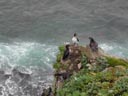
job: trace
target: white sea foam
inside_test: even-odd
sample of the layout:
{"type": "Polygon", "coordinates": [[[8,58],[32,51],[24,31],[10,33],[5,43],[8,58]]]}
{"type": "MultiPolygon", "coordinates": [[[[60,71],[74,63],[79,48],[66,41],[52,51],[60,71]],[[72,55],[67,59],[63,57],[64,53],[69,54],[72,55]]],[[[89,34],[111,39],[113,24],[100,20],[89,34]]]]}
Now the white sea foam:
{"type": "Polygon", "coordinates": [[[9,79],[8,80],[7,79],[5,83],[8,93],[9,91],[9,94],[13,95],[17,95],[16,94],[18,91],[18,85],[13,81],[9,79]]]}
{"type": "MultiPolygon", "coordinates": [[[[36,64],[33,64],[37,62],[38,63],[37,66],[38,66],[38,64],[40,65],[47,64],[45,65],[49,64],[47,65],[51,64],[51,60],[52,62],[54,58],[55,59],[56,54],[57,50],[57,46],[42,44],[36,43],[25,42],[21,43],[7,44],[2,43],[1,45],[0,43],[0,63],[2,64],[6,63],[13,67],[18,65],[23,66],[32,65],[36,65],[36,64]]],[[[1,68],[1,64],[0,66],[1,68]]]]}
{"type": "MultiPolygon", "coordinates": [[[[10,94],[14,96],[19,96],[20,93],[20,96],[31,96],[31,94],[35,94],[30,92],[34,89],[31,88],[36,88],[32,85],[35,84],[37,84],[34,86],[38,86],[38,82],[43,82],[41,81],[48,82],[52,81],[51,76],[43,76],[43,73],[52,71],[52,65],[55,60],[56,56],[56,54],[58,51],[57,46],[53,45],[49,45],[37,43],[25,42],[16,42],[12,44],[2,43],[0,43],[0,70],[2,70],[6,73],[4,74],[9,74],[11,75],[13,69],[15,68],[19,73],[15,73],[18,74],[13,76],[10,76],[10,78],[3,80],[3,84],[0,87],[2,86],[2,88],[3,88],[1,92],[4,92],[1,94],[7,94],[1,96],[7,96],[10,94]],[[29,74],[31,79],[31,81],[28,81],[26,77],[26,79],[21,77],[16,77],[21,75],[19,75],[20,72],[21,73],[25,75],[24,76],[29,76],[25,74],[29,74]],[[22,82],[26,82],[26,88],[23,83],[23,85],[22,86],[22,82]],[[26,81],[23,80],[25,79],[26,81]],[[28,87],[31,86],[30,88],[28,87]],[[17,83],[19,82],[19,84],[17,83]],[[20,86],[18,85],[20,84],[20,86]],[[18,79],[18,82],[17,81],[18,79]]],[[[34,90],[43,90],[42,87],[38,87],[34,90]]],[[[45,85],[46,84],[42,83],[41,86],[45,85]]],[[[37,95],[40,96],[41,92],[37,95]]]]}
{"type": "Polygon", "coordinates": [[[105,43],[98,45],[106,52],[112,55],[124,58],[128,58],[128,52],[127,48],[126,48],[115,43],[111,44],[105,43]]]}
{"type": "Polygon", "coordinates": [[[111,46],[107,44],[100,44],[100,47],[106,51],[108,51],[113,50],[113,46],[111,46]]]}

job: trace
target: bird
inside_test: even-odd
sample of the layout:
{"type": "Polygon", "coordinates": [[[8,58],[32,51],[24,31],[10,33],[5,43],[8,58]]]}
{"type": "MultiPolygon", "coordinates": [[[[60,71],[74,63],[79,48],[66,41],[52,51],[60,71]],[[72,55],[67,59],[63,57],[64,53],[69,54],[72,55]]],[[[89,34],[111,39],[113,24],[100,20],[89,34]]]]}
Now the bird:
{"type": "Polygon", "coordinates": [[[72,36],[72,41],[74,45],[77,45],[79,43],[79,39],[77,38],[77,34],[75,32],[73,38],[72,36]]]}

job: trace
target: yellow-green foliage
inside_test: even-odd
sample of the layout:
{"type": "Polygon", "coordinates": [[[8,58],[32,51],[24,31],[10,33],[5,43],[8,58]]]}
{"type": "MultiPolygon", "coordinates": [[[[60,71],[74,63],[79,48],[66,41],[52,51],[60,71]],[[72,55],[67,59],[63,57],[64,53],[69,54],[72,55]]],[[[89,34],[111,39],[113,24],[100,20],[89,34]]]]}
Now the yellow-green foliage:
{"type": "Polygon", "coordinates": [[[60,62],[61,59],[63,55],[65,48],[64,46],[60,46],[59,48],[59,52],[57,56],[56,62],[60,62]]]}
{"type": "Polygon", "coordinates": [[[106,58],[108,62],[109,65],[110,63],[110,66],[115,66],[120,65],[124,66],[128,68],[128,62],[124,61],[126,60],[116,58],[114,57],[106,57],[106,58]]]}
{"type": "Polygon", "coordinates": [[[57,70],[62,67],[60,63],[62,57],[64,52],[65,48],[64,46],[60,46],[59,49],[59,51],[57,55],[56,62],[55,64],[54,62],[53,68],[55,68],[57,70]]]}
{"type": "Polygon", "coordinates": [[[61,46],[60,45],[59,50],[62,55],[65,49],[65,46],[61,46]]]}
{"type": "Polygon", "coordinates": [[[53,67],[54,69],[58,69],[61,68],[61,64],[57,62],[55,63],[54,63],[53,67]]]}

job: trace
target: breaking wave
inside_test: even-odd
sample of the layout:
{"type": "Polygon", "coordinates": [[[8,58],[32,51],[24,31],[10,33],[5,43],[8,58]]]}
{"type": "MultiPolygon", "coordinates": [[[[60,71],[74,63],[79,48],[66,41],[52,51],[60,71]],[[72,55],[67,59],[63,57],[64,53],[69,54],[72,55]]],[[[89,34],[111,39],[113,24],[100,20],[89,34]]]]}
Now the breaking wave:
{"type": "Polygon", "coordinates": [[[121,46],[115,43],[111,44],[104,43],[99,45],[103,50],[112,55],[123,58],[128,58],[128,52],[127,48],[126,48],[123,46],[121,46]]]}
{"type": "Polygon", "coordinates": [[[53,72],[52,67],[52,65],[56,57],[57,50],[57,46],[53,45],[49,45],[43,44],[26,42],[18,43],[17,42],[12,44],[2,43],[0,45],[0,86],[0,96],[40,96],[41,93],[44,87],[50,86],[52,83],[53,78],[52,75],[49,75],[53,72]]]}

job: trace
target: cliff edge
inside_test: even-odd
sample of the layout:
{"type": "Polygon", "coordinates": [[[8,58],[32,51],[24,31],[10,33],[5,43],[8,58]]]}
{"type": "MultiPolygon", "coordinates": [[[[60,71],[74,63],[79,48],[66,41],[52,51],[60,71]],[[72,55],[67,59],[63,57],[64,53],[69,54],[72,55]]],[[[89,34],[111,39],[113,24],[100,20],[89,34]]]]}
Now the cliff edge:
{"type": "Polygon", "coordinates": [[[102,49],[98,48],[98,51],[94,52],[91,49],[88,45],[86,47],[80,46],[76,46],[70,45],[69,48],[69,53],[65,60],[62,59],[65,51],[65,46],[60,46],[59,48],[59,52],[57,56],[56,62],[53,66],[55,70],[54,77],[55,77],[55,81],[53,85],[53,88],[52,95],[46,95],[49,96],[128,96],[128,61],[121,58],[111,56],[105,53],[104,52],[102,49]]]}

